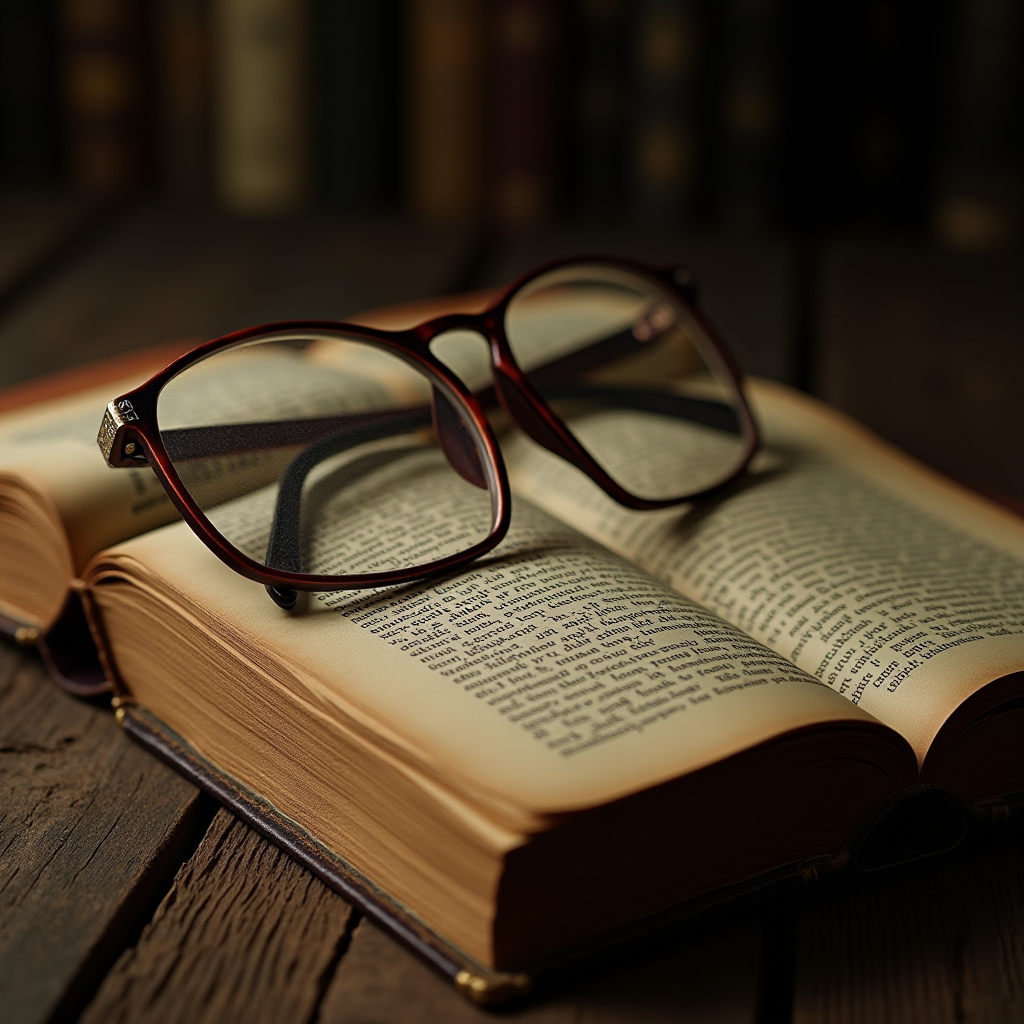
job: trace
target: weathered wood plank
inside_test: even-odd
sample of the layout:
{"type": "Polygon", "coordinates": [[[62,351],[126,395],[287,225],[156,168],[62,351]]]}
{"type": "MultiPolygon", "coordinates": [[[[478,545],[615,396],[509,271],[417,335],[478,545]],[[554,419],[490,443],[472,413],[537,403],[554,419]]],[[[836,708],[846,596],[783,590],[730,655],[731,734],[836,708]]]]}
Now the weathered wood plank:
{"type": "MultiPolygon", "coordinates": [[[[709,931],[698,938],[678,942],[615,967],[606,968],[534,1004],[501,1015],[530,1024],[644,1024],[691,1020],[709,1024],[753,1024],[757,1016],[757,990],[760,947],[758,926],[749,923],[709,931]]],[[[445,981],[385,935],[371,921],[361,920],[320,1008],[319,1024],[430,1024],[437,1021],[466,1024],[494,1019],[490,1014],[469,1004],[445,981]]]]}
{"type": "Polygon", "coordinates": [[[705,306],[747,372],[797,384],[801,361],[798,343],[797,259],[794,245],[782,238],[747,238],[686,236],[615,229],[575,227],[537,231],[501,248],[480,272],[480,284],[499,285],[549,259],[583,253],[609,253],[659,265],[686,264],[696,273],[705,306]]]}
{"type": "Polygon", "coordinates": [[[108,711],[73,700],[52,686],[36,657],[0,642],[0,1019],[7,1024],[23,1024],[75,1016],[107,969],[147,921],[182,859],[191,851],[209,820],[208,802],[197,791],[129,741],[108,711]]]}
{"type": "Polygon", "coordinates": [[[793,1024],[852,1024],[864,1021],[897,1024],[987,1024],[1024,1020],[1024,846],[1017,842],[949,862],[925,866],[832,895],[806,908],[799,926],[793,1024]]]}
{"type": "MultiPolygon", "coordinates": [[[[135,948],[122,955],[81,1018],[84,1024],[170,1022],[316,1020],[325,1024],[444,1021],[454,1023],[489,1020],[487,1013],[468,1004],[449,984],[365,919],[359,921],[346,903],[274,847],[222,810],[190,861],[185,865],[135,948]]],[[[756,1016],[760,932],[750,924],[717,931],[644,957],[512,1014],[518,1019],[540,1024],[574,1021],[612,1022],[696,1019],[733,1024],[752,1024],[756,1016]]]]}
{"type": "Polygon", "coordinates": [[[248,221],[159,209],[143,209],[113,228],[78,260],[53,276],[46,288],[25,298],[0,323],[0,350],[7,354],[0,368],[0,387],[40,373],[78,365],[90,360],[180,338],[208,339],[253,324],[293,318],[339,318],[356,311],[460,288],[475,245],[472,233],[393,223],[351,224],[327,218],[292,221],[248,221]]]}
{"type": "Polygon", "coordinates": [[[220,1024],[225,1021],[314,1021],[324,988],[349,941],[349,926],[353,911],[337,895],[226,811],[221,809],[197,851],[180,872],[136,947],[122,956],[81,1018],[84,1024],[136,1024],[147,1021],[220,1024]]]}

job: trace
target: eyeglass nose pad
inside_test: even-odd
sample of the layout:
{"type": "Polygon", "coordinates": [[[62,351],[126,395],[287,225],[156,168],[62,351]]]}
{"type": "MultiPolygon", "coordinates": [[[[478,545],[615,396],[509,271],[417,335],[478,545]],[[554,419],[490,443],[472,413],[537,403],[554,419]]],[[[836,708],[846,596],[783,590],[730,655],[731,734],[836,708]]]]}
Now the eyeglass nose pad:
{"type": "Polygon", "coordinates": [[[532,401],[524,395],[518,383],[499,369],[494,370],[494,384],[500,400],[519,427],[527,433],[535,442],[574,465],[581,465],[577,451],[569,447],[536,408],[532,401]]]}
{"type": "Polygon", "coordinates": [[[432,390],[432,416],[434,429],[440,446],[453,469],[466,481],[482,489],[488,489],[488,480],[475,442],[462,417],[444,393],[434,386],[432,390]]]}

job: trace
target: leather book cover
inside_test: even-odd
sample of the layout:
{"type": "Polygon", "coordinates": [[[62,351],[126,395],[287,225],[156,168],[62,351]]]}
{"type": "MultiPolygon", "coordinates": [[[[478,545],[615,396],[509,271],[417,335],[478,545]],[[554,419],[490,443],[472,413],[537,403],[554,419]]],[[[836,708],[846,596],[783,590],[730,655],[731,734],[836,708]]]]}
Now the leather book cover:
{"type": "Polygon", "coordinates": [[[958,849],[977,825],[1020,818],[1021,802],[1001,802],[993,814],[967,808],[944,788],[924,784],[892,795],[865,822],[843,850],[802,861],[668,907],[556,955],[501,970],[485,967],[451,944],[310,833],[242,783],[217,768],[157,718],[126,697],[113,699],[119,722],[134,739],[283,850],[451,982],[466,998],[480,1005],[497,1005],[536,993],[601,965],[640,953],[658,943],[774,899],[799,899],[810,889],[888,870],[958,849]]]}

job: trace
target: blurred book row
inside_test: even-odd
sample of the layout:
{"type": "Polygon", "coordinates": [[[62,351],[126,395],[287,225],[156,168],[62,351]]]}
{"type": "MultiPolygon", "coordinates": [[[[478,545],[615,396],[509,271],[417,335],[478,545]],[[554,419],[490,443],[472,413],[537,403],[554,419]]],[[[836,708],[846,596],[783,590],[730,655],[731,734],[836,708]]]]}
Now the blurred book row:
{"type": "Polygon", "coordinates": [[[483,222],[508,230],[557,220],[639,223],[668,230],[693,227],[816,232],[863,226],[933,234],[964,248],[987,248],[1021,241],[1024,200],[1024,8],[1020,0],[529,0],[0,0],[0,179],[8,183],[59,182],[109,195],[146,189],[247,214],[277,214],[316,204],[356,213],[398,209],[433,222],[483,222]]]}

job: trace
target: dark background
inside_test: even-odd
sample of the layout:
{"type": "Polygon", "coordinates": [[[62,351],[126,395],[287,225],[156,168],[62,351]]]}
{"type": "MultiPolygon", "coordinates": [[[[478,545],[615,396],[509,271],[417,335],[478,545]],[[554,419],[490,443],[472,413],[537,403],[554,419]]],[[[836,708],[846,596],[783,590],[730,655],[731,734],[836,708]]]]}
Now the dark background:
{"type": "MultiPolygon", "coordinates": [[[[368,307],[499,283],[548,256],[598,250],[694,266],[709,310],[749,370],[817,393],[945,472],[1024,506],[1024,255],[1021,250],[1022,0],[577,0],[41,0],[0,0],[0,389],[136,348],[291,317],[343,317],[368,307]]],[[[0,646],[0,997],[10,1021],[268,1020],[478,1022],[486,1018],[292,861],[125,738],[107,711],[55,692],[34,654],[0,646]]],[[[876,1020],[973,1024],[1020,1019],[1024,884],[1019,844],[1006,842],[818,896],[766,905],[634,962],[608,968],[517,1016],[534,1023],[707,1018],[763,1024],[876,1020]]]]}
{"type": "Polygon", "coordinates": [[[236,0],[0,0],[0,385],[106,354],[182,336],[207,337],[276,316],[341,316],[384,302],[504,282],[537,261],[576,251],[610,251],[661,262],[688,261],[703,284],[706,303],[748,369],[818,393],[939,468],[983,489],[1024,499],[1019,393],[1024,382],[1024,4],[1015,0],[236,0]]]}

